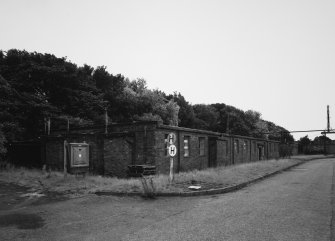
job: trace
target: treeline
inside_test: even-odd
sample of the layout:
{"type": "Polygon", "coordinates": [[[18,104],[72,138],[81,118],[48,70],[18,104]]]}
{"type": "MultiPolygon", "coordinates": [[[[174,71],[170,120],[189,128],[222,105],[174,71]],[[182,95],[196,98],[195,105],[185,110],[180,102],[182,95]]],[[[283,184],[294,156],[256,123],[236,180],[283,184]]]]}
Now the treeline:
{"type": "Polygon", "coordinates": [[[202,129],[232,134],[259,137],[289,142],[293,142],[293,137],[287,133],[285,129],[261,118],[261,113],[251,110],[245,111],[220,103],[208,105],[200,104],[192,105],[179,93],[167,94],[157,89],[153,90],[148,88],[144,79],[129,80],[121,74],[115,75],[108,72],[105,66],[101,66],[94,68],[88,65],[78,66],[64,58],[58,58],[51,54],[43,54],[12,49],[7,51],[0,51],[0,153],[6,153],[5,144],[11,141],[32,139],[38,137],[43,131],[46,118],[51,118],[59,121],[52,122],[60,125],[66,120],[70,120],[71,125],[96,125],[103,124],[106,108],[111,122],[126,122],[142,120],[156,120],[165,124],[185,127],[202,129]]]}
{"type": "Polygon", "coordinates": [[[308,137],[308,135],[305,136],[300,138],[298,142],[298,152],[302,154],[324,154],[325,152],[325,146],[332,144],[332,140],[326,136],[324,135],[318,136],[313,139],[313,140],[308,137]]]}

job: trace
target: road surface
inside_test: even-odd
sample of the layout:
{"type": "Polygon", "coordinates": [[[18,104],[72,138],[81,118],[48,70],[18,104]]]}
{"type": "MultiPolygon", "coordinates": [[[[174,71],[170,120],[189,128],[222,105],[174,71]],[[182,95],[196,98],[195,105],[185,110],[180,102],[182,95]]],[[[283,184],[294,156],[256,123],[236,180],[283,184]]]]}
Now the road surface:
{"type": "Polygon", "coordinates": [[[7,208],[0,208],[0,240],[146,240],[255,240],[259,241],[263,240],[312,241],[335,240],[334,233],[335,193],[335,159],[323,159],[309,162],[288,171],[272,177],[235,192],[221,195],[197,197],[159,198],[155,200],[146,200],[136,197],[114,197],[90,195],[82,198],[53,202],[28,203],[26,199],[23,205],[14,202],[7,208]]]}

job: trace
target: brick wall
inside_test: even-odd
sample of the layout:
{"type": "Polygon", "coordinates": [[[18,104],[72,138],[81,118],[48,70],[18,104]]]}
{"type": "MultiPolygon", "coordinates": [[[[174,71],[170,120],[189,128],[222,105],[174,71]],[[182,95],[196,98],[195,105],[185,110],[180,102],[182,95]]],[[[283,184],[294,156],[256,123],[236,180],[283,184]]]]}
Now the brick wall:
{"type": "Polygon", "coordinates": [[[209,136],[200,132],[198,133],[194,131],[187,131],[182,128],[178,130],[175,128],[168,129],[167,127],[163,129],[157,129],[154,136],[155,143],[154,147],[155,161],[156,169],[158,173],[169,173],[170,165],[170,157],[167,155],[165,141],[166,136],[170,133],[174,133],[176,135],[177,139],[175,144],[177,148],[177,154],[174,158],[174,172],[180,172],[187,171],[197,169],[203,169],[208,167],[209,161],[209,150],[208,148],[209,136]],[[185,156],[184,141],[184,137],[189,138],[189,156],[185,156]],[[204,142],[204,153],[200,154],[199,145],[199,141],[201,137],[204,142]]]}
{"type": "MultiPolygon", "coordinates": [[[[167,154],[165,142],[165,138],[167,134],[172,133],[174,133],[177,137],[177,132],[171,131],[157,131],[154,133],[155,145],[154,147],[155,151],[155,156],[156,154],[155,162],[156,170],[157,174],[165,173],[165,174],[169,173],[170,167],[170,158],[167,154]]],[[[174,171],[178,173],[178,157],[180,150],[178,147],[178,142],[176,143],[177,149],[177,153],[175,157],[174,158],[174,171]]]]}
{"type": "Polygon", "coordinates": [[[134,155],[133,153],[134,163],[132,164],[142,164],[155,165],[156,157],[156,143],[155,132],[157,124],[156,122],[138,122],[140,123],[124,124],[119,124],[111,127],[112,132],[125,132],[134,133],[135,137],[134,142],[134,155]]]}
{"type": "Polygon", "coordinates": [[[180,167],[179,171],[187,171],[196,169],[200,170],[208,167],[209,163],[209,159],[208,144],[209,141],[208,136],[205,135],[200,133],[193,133],[182,131],[179,135],[179,140],[180,146],[179,144],[180,156],[180,162],[179,167],[180,167]],[[204,154],[200,156],[199,145],[199,138],[203,138],[205,143],[204,154]],[[184,138],[189,138],[189,157],[185,156],[184,142],[184,138]]]}
{"type": "MultiPolygon", "coordinates": [[[[94,173],[125,177],[127,170],[127,166],[131,164],[142,164],[155,165],[157,174],[163,173],[168,175],[170,167],[170,158],[167,154],[165,140],[167,134],[172,133],[176,135],[177,139],[175,144],[178,150],[177,154],[174,158],[174,172],[178,172],[189,171],[195,169],[204,169],[210,166],[222,166],[255,161],[259,161],[259,147],[261,147],[262,154],[261,157],[262,160],[274,158],[278,157],[278,143],[270,141],[238,136],[230,136],[223,134],[199,130],[184,128],[159,125],[155,122],[144,122],[110,126],[109,131],[110,135],[98,134],[81,134],[65,135],[68,142],[87,142],[90,146],[90,171],[94,173]],[[189,137],[189,156],[185,156],[184,141],[185,137],[189,137]],[[199,144],[200,140],[204,142],[203,153],[200,153],[199,144]],[[234,141],[239,142],[235,148],[234,141]]],[[[46,157],[48,164],[54,168],[62,170],[63,166],[63,144],[64,138],[49,139],[46,144],[46,157]]]]}
{"type": "Polygon", "coordinates": [[[125,137],[115,137],[113,138],[104,140],[104,146],[103,150],[104,160],[104,174],[106,175],[122,177],[126,177],[128,168],[127,166],[132,164],[132,151],[133,139],[125,137]]]}
{"type": "Polygon", "coordinates": [[[274,159],[279,157],[279,143],[272,142],[268,142],[268,154],[267,159],[274,159]]]}
{"type": "Polygon", "coordinates": [[[48,168],[51,168],[51,170],[63,170],[64,164],[63,160],[64,158],[64,141],[61,139],[55,139],[53,140],[48,140],[45,144],[45,163],[48,168]]]}
{"type": "Polygon", "coordinates": [[[230,139],[228,138],[218,138],[217,143],[217,165],[220,166],[225,166],[230,165],[232,164],[231,151],[230,144],[231,146],[230,139]]]}
{"type": "MultiPolygon", "coordinates": [[[[85,142],[85,143],[89,144],[89,169],[91,173],[98,174],[104,174],[103,151],[103,139],[97,135],[80,135],[76,135],[59,137],[55,138],[51,137],[46,138],[45,143],[45,161],[47,166],[54,170],[63,170],[64,166],[64,139],[69,143],[81,143],[85,142]]],[[[68,164],[71,162],[68,160],[68,164]]]]}
{"type": "Polygon", "coordinates": [[[233,162],[234,164],[245,163],[252,161],[251,151],[252,149],[250,140],[246,138],[235,138],[235,137],[231,139],[233,144],[232,146],[233,158],[233,162]]]}

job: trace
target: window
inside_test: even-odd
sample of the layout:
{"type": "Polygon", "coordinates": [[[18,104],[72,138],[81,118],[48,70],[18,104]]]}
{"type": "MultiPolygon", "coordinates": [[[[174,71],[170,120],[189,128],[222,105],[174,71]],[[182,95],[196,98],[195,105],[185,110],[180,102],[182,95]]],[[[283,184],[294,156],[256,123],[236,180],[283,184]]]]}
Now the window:
{"type": "Polygon", "coordinates": [[[239,153],[239,140],[235,140],[234,143],[234,151],[237,153],[239,153]]]}
{"type": "Polygon", "coordinates": [[[190,137],[188,136],[184,136],[184,157],[189,157],[190,153],[189,147],[190,137]]]}
{"type": "Polygon", "coordinates": [[[244,141],[243,146],[243,151],[246,151],[248,149],[248,145],[246,141],[244,141]]]}
{"type": "Polygon", "coordinates": [[[205,138],[203,137],[199,137],[199,154],[200,156],[204,156],[205,154],[205,138]]]}

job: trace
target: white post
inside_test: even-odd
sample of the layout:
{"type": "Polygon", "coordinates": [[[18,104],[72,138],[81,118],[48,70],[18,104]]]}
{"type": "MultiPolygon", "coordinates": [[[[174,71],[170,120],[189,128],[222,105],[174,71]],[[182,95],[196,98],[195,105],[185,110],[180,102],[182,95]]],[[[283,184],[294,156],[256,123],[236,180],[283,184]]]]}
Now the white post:
{"type": "Polygon", "coordinates": [[[173,166],[174,162],[173,157],[170,157],[170,172],[169,179],[170,183],[172,183],[174,178],[173,171],[173,166]]]}

